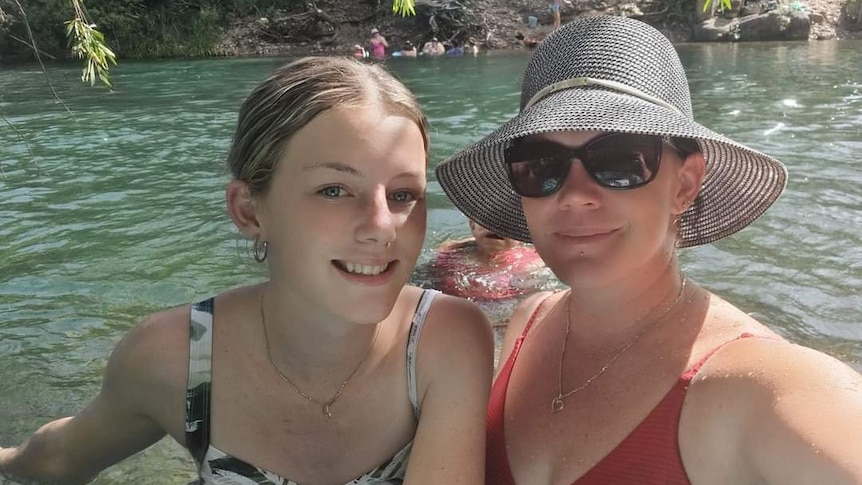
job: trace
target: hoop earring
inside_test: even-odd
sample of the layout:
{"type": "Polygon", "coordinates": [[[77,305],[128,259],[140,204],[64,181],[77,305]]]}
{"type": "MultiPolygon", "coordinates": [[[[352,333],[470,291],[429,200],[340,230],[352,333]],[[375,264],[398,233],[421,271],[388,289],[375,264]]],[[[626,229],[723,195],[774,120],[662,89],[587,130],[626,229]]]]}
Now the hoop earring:
{"type": "Polygon", "coordinates": [[[672,225],[675,230],[675,236],[674,248],[677,249],[681,248],[682,240],[681,233],[679,224],[681,219],[682,214],[689,208],[689,201],[687,200],[682,203],[684,209],[682,213],[676,214],[672,222],[672,225]]]}
{"type": "Polygon", "coordinates": [[[254,260],[258,263],[262,263],[266,260],[268,252],[268,245],[267,241],[261,241],[256,237],[253,243],[252,254],[254,260]]]}

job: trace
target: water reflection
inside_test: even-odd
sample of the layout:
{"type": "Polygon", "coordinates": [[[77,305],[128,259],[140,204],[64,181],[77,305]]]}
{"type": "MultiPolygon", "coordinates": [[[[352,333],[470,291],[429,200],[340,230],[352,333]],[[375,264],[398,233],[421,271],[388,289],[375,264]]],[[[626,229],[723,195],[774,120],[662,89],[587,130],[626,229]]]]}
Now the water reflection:
{"type": "MultiPolygon", "coordinates": [[[[284,59],[218,59],[201,61],[125,62],[115,69],[113,93],[80,85],[78,65],[51,67],[52,80],[74,113],[74,120],[49,96],[40,70],[29,68],[0,71],[0,108],[26,138],[29,150],[10,129],[0,128],[0,378],[0,445],[18,441],[50,418],[75,412],[96,393],[107,354],[119,338],[144,315],[264,277],[225,214],[222,188],[226,180],[224,162],[238,106],[251,87],[284,59]]],[[[862,44],[855,42],[691,45],[678,46],[691,82],[695,114],[705,125],[784,160],[791,174],[786,193],[764,217],[734,237],[681,253],[688,275],[793,340],[834,355],[862,370],[862,247],[862,173],[856,160],[862,147],[862,44]]],[[[432,176],[437,162],[490,132],[517,112],[525,56],[506,55],[394,62],[389,66],[419,95],[431,122],[432,151],[429,175],[429,228],[421,263],[428,264],[441,242],[469,236],[466,218],[452,206],[432,176]]],[[[178,445],[167,441],[105,474],[93,483],[188,483],[193,467],[178,445]]],[[[480,302],[493,322],[503,324],[521,297],[480,302]]],[[[420,272],[415,281],[431,284],[420,272]]]]}

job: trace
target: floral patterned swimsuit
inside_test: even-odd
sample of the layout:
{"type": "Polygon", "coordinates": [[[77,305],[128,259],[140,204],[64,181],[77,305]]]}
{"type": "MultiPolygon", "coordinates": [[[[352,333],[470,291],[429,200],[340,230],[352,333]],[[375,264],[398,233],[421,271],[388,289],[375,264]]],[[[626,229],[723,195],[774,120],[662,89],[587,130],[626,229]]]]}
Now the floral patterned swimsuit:
{"type": "MultiPolygon", "coordinates": [[[[186,405],[186,444],[198,467],[198,479],[188,485],[299,485],[294,482],[230,456],[210,444],[210,417],[212,337],[214,306],[212,297],[192,305],[190,319],[190,351],[189,372],[186,405]]],[[[426,289],[421,296],[412,320],[407,343],[407,369],[409,397],[416,419],[420,418],[416,382],[416,358],[418,341],[428,311],[434,298],[439,292],[426,289]]],[[[413,442],[412,441],[387,461],[344,485],[398,485],[403,482],[413,442]]]]}

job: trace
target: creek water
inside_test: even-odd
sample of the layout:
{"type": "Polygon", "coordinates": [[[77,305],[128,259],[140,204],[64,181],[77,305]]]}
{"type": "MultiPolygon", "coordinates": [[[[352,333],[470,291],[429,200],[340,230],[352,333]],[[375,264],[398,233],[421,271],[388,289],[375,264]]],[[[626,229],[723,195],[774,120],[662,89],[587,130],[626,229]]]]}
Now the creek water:
{"type": "MultiPolygon", "coordinates": [[[[77,65],[49,65],[50,79],[71,113],[53,99],[41,70],[32,66],[0,70],[0,112],[14,127],[0,123],[0,446],[18,443],[47,420],[77,412],[97,391],[107,356],[118,339],[144,315],[265,277],[225,213],[223,187],[227,179],[224,163],[239,104],[257,82],[286,58],[124,61],[112,70],[115,92],[82,86],[77,65]]],[[[862,42],[819,42],[809,43],[705,44],[677,46],[690,78],[696,117],[703,124],[786,162],[790,176],[786,193],[761,219],[737,235],[709,246],[682,251],[682,263],[689,277],[739,306],[791,340],[821,350],[862,371],[862,169],[859,165],[862,136],[862,42]]],[[[482,137],[517,112],[521,75],[528,59],[522,52],[460,58],[387,60],[387,65],[418,95],[432,126],[432,165],[429,169],[429,230],[421,261],[428,261],[435,246],[445,240],[468,235],[466,220],[451,204],[433,178],[433,165],[463,146],[482,137]]],[[[167,439],[103,473],[93,484],[183,484],[192,479],[194,466],[179,445],[167,439]]],[[[503,321],[514,303],[483,305],[494,321],[503,321]]]]}

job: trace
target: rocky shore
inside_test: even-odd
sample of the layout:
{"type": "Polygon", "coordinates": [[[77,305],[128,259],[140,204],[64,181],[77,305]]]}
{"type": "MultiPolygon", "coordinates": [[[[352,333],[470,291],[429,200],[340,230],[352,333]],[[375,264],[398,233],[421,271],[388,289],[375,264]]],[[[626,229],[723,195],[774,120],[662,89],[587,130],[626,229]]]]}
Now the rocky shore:
{"type": "MultiPolygon", "coordinates": [[[[484,50],[525,49],[524,42],[518,37],[531,36],[541,39],[552,30],[547,0],[472,0],[469,8],[455,0],[417,0],[417,16],[401,18],[388,9],[390,2],[341,2],[334,0],[322,0],[300,11],[284,12],[268,17],[235,19],[216,49],[216,54],[232,56],[269,55],[349,54],[354,44],[366,44],[372,27],[379,29],[391,46],[388,52],[400,49],[408,40],[419,47],[434,35],[448,45],[473,40],[484,50]]],[[[733,8],[726,11],[716,10],[714,3],[704,14],[701,1],[691,2],[680,0],[648,0],[636,1],[574,0],[561,11],[563,23],[581,15],[623,15],[638,18],[655,26],[675,42],[704,41],[810,40],[861,39],[862,35],[862,0],[732,0],[733,8]]]]}

